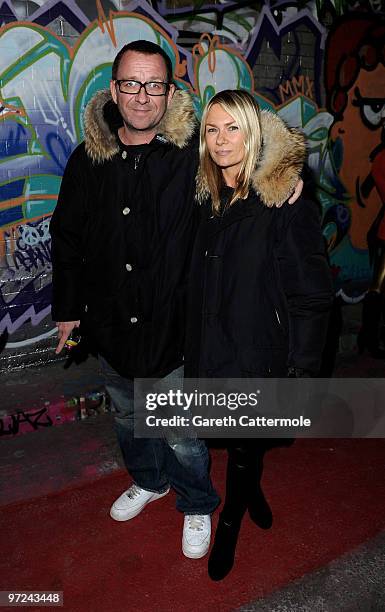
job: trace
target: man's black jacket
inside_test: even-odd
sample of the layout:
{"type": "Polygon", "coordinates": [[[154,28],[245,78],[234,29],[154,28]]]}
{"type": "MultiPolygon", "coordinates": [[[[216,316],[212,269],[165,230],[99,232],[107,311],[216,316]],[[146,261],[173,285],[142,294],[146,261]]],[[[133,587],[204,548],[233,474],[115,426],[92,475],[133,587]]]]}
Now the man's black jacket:
{"type": "Polygon", "coordinates": [[[123,376],[164,376],[182,363],[184,334],[184,298],[188,264],[194,232],[194,197],[197,162],[196,139],[192,137],[196,126],[190,95],[177,91],[159,128],[159,135],[148,145],[125,147],[116,136],[117,125],[113,125],[107,112],[111,106],[109,92],[99,92],[87,107],[85,119],[85,142],[78,146],[69,159],[63,178],[58,203],[51,221],[53,276],[53,297],[52,316],[55,321],[80,320],[100,354],[123,376]]]}

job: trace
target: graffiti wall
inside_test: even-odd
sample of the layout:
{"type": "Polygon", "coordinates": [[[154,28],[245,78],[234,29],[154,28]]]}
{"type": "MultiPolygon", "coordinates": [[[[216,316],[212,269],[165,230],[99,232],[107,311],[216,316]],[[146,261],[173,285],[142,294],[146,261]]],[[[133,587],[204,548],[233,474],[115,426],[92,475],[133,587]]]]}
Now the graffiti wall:
{"type": "Polygon", "coordinates": [[[112,60],[123,44],[141,37],[159,43],[172,58],[177,86],[191,91],[198,117],[207,101],[215,92],[225,88],[244,88],[253,92],[262,107],[272,109],[293,126],[301,127],[308,139],[308,160],[323,210],[324,231],[337,290],[345,300],[359,300],[371,282],[376,255],[377,236],[381,235],[384,189],[385,64],[384,55],[385,18],[379,1],[361,3],[341,2],[236,2],[225,0],[211,2],[123,0],[47,0],[0,0],[0,370],[53,360],[55,326],[50,316],[51,270],[49,220],[54,209],[65,164],[74,147],[82,140],[84,107],[95,92],[108,86],[112,60]]]}

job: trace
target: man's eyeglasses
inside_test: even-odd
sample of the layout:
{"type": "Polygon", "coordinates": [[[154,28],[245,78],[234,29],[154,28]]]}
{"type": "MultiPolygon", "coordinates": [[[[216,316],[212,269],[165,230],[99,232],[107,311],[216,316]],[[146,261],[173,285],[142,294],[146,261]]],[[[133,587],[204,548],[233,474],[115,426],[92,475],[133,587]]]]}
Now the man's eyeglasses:
{"type": "Polygon", "coordinates": [[[144,88],[147,95],[152,96],[161,96],[166,95],[169,88],[169,83],[165,82],[156,81],[152,81],[143,83],[135,80],[115,80],[120,92],[126,94],[136,94],[140,93],[141,89],[144,88]]]}

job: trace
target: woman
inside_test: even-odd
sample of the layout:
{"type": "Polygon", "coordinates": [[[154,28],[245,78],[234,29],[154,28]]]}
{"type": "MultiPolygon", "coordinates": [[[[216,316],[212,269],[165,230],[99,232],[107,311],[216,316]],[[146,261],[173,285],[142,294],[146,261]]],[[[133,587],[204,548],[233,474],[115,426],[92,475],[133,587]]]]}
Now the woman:
{"type": "MultiPolygon", "coordinates": [[[[317,205],[303,196],[291,207],[286,202],[298,180],[305,155],[305,144],[301,134],[287,127],[274,115],[260,110],[253,97],[247,92],[226,90],[210,100],[203,114],[200,137],[200,165],[197,180],[197,198],[201,205],[201,219],[193,252],[187,326],[186,373],[187,377],[222,378],[302,376],[316,374],[319,367],[332,295],[332,284],[325,256],[317,205]]],[[[209,561],[209,574],[213,580],[223,579],[232,568],[237,538],[243,516],[247,508],[253,521],[264,529],[272,525],[272,514],[261,487],[264,447],[264,440],[233,440],[229,444],[225,499],[209,561]]]]}

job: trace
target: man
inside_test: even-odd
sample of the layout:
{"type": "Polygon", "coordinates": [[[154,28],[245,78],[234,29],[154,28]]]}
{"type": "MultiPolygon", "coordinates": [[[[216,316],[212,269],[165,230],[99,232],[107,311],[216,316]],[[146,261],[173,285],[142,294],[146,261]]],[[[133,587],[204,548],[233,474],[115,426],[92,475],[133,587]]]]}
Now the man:
{"type": "Polygon", "coordinates": [[[198,558],[206,554],[210,541],[210,516],[220,501],[208,477],[208,454],[203,440],[188,438],[170,446],[163,440],[133,438],[133,377],[164,377],[171,387],[182,380],[183,330],[183,286],[193,232],[193,202],[196,152],[190,141],[195,128],[194,112],[189,95],[174,89],[171,60],[158,46],[146,41],[138,41],[124,46],[114,61],[109,95],[105,92],[98,93],[88,106],[85,118],[85,141],[73,153],[66,168],[57,207],[51,222],[53,249],[53,317],[57,322],[59,333],[58,353],[62,349],[68,336],[81,320],[99,352],[107,387],[115,412],[115,427],[126,466],[135,483],[116,500],[111,509],[111,517],[119,521],[133,519],[148,503],[167,495],[170,485],[177,491],[177,508],[184,513],[183,552],[187,557],[198,558]]]}
{"type": "Polygon", "coordinates": [[[125,464],[135,483],[113,503],[110,514],[117,521],[129,520],[140,513],[147,504],[167,494],[171,485],[177,491],[177,508],[185,514],[182,544],[183,553],[190,558],[200,558],[206,554],[210,541],[210,516],[220,501],[208,477],[208,452],[203,442],[195,438],[173,441],[141,439],[133,437],[133,378],[138,377],[156,377],[173,387],[182,377],[184,326],[184,288],[194,232],[194,206],[195,178],[198,162],[193,105],[188,92],[177,91],[172,81],[171,60],[159,46],[147,41],[135,41],[123,47],[113,62],[110,92],[100,92],[90,101],[85,114],[85,141],[71,155],[64,174],[58,203],[51,222],[53,274],[53,319],[57,322],[59,333],[57,352],[61,351],[68,336],[80,321],[96,346],[115,413],[115,425],[125,464]]]}

